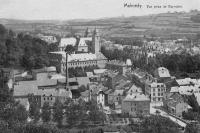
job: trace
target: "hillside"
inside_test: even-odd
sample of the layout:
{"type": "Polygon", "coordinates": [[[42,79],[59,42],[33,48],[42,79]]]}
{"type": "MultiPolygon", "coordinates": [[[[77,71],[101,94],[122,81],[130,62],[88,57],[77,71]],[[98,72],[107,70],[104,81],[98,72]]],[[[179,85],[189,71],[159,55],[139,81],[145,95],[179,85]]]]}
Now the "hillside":
{"type": "Polygon", "coordinates": [[[149,15],[145,16],[129,17],[124,17],[106,18],[95,20],[90,20],[84,19],[64,21],[52,20],[36,20],[32,21],[24,20],[0,19],[0,23],[4,24],[8,28],[12,29],[17,32],[34,32],[38,31],[46,33],[53,34],[65,35],[72,31],[82,34],[87,27],[90,29],[96,28],[100,29],[103,36],[108,37],[142,37],[145,35],[146,37],[157,36],[162,37],[169,38],[175,34],[184,33],[185,35],[189,33],[200,33],[200,11],[192,11],[187,13],[185,12],[166,13],[149,15]]]}

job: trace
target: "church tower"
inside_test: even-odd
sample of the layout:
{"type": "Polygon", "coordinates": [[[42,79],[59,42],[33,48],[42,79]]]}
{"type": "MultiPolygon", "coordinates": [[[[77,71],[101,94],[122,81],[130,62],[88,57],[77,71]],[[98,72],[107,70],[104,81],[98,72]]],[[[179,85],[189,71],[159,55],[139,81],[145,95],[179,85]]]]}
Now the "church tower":
{"type": "Polygon", "coordinates": [[[98,30],[95,28],[93,32],[92,39],[92,53],[96,54],[96,53],[100,52],[100,38],[98,30]]]}

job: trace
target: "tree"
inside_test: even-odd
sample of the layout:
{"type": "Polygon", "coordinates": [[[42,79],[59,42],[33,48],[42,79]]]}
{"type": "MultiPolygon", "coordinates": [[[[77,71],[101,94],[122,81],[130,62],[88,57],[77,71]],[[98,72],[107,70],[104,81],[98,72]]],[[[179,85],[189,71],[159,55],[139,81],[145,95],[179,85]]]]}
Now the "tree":
{"type": "Polygon", "coordinates": [[[19,104],[15,110],[14,115],[14,120],[21,122],[25,122],[27,120],[28,116],[28,112],[27,112],[25,107],[23,105],[19,104]]]}
{"type": "Polygon", "coordinates": [[[30,118],[34,119],[35,123],[36,122],[40,119],[40,110],[39,106],[36,101],[32,101],[30,104],[29,113],[30,118]]]}
{"type": "Polygon", "coordinates": [[[5,121],[6,123],[7,121],[8,127],[12,127],[15,126],[16,123],[22,123],[26,121],[28,117],[28,113],[23,105],[21,105],[17,102],[13,101],[9,101],[0,113],[1,119],[5,121]]]}
{"type": "Polygon", "coordinates": [[[0,25],[0,39],[5,39],[7,35],[7,30],[1,23],[0,25]]]}
{"type": "Polygon", "coordinates": [[[43,122],[49,122],[51,119],[51,110],[50,106],[48,102],[45,102],[42,108],[42,114],[41,115],[43,122]]]}
{"type": "Polygon", "coordinates": [[[89,116],[89,120],[93,122],[94,123],[99,122],[103,123],[104,122],[106,118],[105,114],[101,111],[96,103],[91,101],[91,102],[88,103],[89,116]]]}
{"type": "Polygon", "coordinates": [[[80,105],[79,104],[79,103],[72,102],[70,105],[65,108],[66,112],[65,111],[66,117],[66,118],[68,125],[72,126],[76,124],[79,124],[83,116],[83,114],[84,114],[82,109],[80,105]]]}
{"type": "Polygon", "coordinates": [[[87,90],[88,89],[84,86],[86,85],[80,85],[82,86],[78,87],[79,92],[83,92],[87,90]]]}
{"type": "Polygon", "coordinates": [[[88,37],[89,32],[88,29],[89,28],[87,28],[84,34],[84,37],[88,37]]]}
{"type": "Polygon", "coordinates": [[[56,100],[53,107],[53,117],[54,121],[58,123],[58,126],[62,126],[63,114],[63,106],[61,102],[57,99],[56,100]]]}
{"type": "Polygon", "coordinates": [[[198,127],[196,125],[192,124],[187,124],[185,131],[185,133],[198,133],[198,127]]]}
{"type": "Polygon", "coordinates": [[[58,51],[58,44],[57,43],[53,43],[49,45],[48,46],[48,52],[51,52],[58,51]]]}
{"type": "Polygon", "coordinates": [[[147,117],[145,118],[141,125],[142,128],[143,126],[143,131],[141,132],[146,133],[178,133],[178,126],[172,121],[168,118],[163,117],[159,115],[155,116],[153,115],[149,117],[147,117]]]}
{"type": "Polygon", "coordinates": [[[199,115],[198,112],[193,112],[193,110],[187,110],[189,111],[184,112],[186,111],[182,112],[182,115],[183,119],[190,120],[194,120],[198,119],[199,115]]]}
{"type": "Polygon", "coordinates": [[[185,97],[187,98],[188,105],[189,104],[191,106],[194,112],[200,112],[198,103],[194,95],[194,94],[190,96],[185,97]]]}

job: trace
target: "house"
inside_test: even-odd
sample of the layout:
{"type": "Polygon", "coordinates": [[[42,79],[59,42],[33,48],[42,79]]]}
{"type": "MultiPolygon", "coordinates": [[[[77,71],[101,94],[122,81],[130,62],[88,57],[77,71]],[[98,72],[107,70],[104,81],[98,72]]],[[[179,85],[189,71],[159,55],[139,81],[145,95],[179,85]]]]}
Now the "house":
{"type": "Polygon", "coordinates": [[[171,89],[170,93],[178,93],[182,95],[191,95],[195,92],[199,90],[198,86],[174,86],[176,87],[171,87],[171,89]]]}
{"type": "Polygon", "coordinates": [[[57,40],[55,36],[51,36],[43,35],[38,35],[39,38],[44,41],[48,43],[49,44],[58,42],[57,41],[57,40]]]}
{"type": "Polygon", "coordinates": [[[145,86],[145,95],[148,95],[150,98],[152,103],[153,102],[162,102],[164,93],[166,92],[166,87],[164,83],[161,83],[153,82],[151,83],[147,83],[145,86]]]}
{"type": "Polygon", "coordinates": [[[176,79],[176,81],[178,84],[178,86],[187,86],[194,85],[196,82],[196,80],[189,78],[186,78],[182,79],[176,79]]]}
{"type": "Polygon", "coordinates": [[[72,94],[70,89],[66,89],[65,86],[66,86],[65,82],[52,79],[44,79],[42,80],[23,81],[18,82],[18,84],[15,84],[14,87],[13,96],[16,101],[21,101],[19,102],[25,106],[25,107],[28,106],[29,101],[27,100],[31,97],[30,96],[36,100],[40,106],[43,106],[44,102],[49,102],[52,106],[56,99],[59,99],[62,103],[67,98],[72,98],[72,94]]]}
{"type": "Polygon", "coordinates": [[[183,97],[178,93],[173,93],[175,94],[170,94],[164,98],[163,102],[164,106],[170,113],[175,115],[179,117],[183,116],[182,115],[182,112],[186,111],[190,108],[191,108],[185,101],[183,97]]]}
{"type": "Polygon", "coordinates": [[[75,46],[77,41],[76,38],[72,37],[70,38],[61,38],[59,45],[59,49],[60,51],[64,51],[67,45],[70,45],[75,46]]]}
{"type": "Polygon", "coordinates": [[[116,86],[119,90],[120,89],[127,84],[131,83],[130,82],[128,78],[129,77],[127,77],[123,75],[118,73],[108,72],[104,74],[104,80],[107,87],[111,89],[116,89],[116,86]]]}
{"type": "Polygon", "coordinates": [[[107,70],[108,69],[95,69],[93,70],[94,74],[94,77],[96,77],[96,80],[100,82],[103,82],[104,80],[103,76],[104,74],[107,70]]]}
{"type": "Polygon", "coordinates": [[[144,90],[145,88],[145,84],[151,82],[157,82],[157,78],[156,80],[151,74],[149,74],[141,69],[139,68],[137,68],[133,71],[132,76],[132,80],[135,84],[135,85],[140,87],[144,90]]]}
{"type": "Polygon", "coordinates": [[[139,93],[142,94],[143,92],[142,93],[142,88],[138,87],[137,86],[133,84],[129,90],[128,89],[127,94],[135,93],[139,93]]]}
{"type": "Polygon", "coordinates": [[[105,105],[105,91],[108,89],[101,84],[91,83],[90,85],[89,83],[90,96],[90,100],[96,101],[95,102],[99,105],[100,105],[104,107],[105,105]]]}
{"type": "Polygon", "coordinates": [[[87,91],[81,92],[81,94],[80,98],[84,100],[85,102],[89,102],[90,95],[90,91],[89,90],[85,90],[87,91]]]}
{"type": "Polygon", "coordinates": [[[44,78],[44,75],[48,75],[46,76],[51,77],[51,75],[57,74],[56,67],[52,66],[50,67],[46,67],[39,69],[35,69],[31,70],[31,73],[34,80],[38,79],[42,78],[40,79],[44,78]]]}
{"type": "Polygon", "coordinates": [[[69,85],[70,86],[66,87],[66,79],[62,75],[54,74],[55,73],[54,70],[56,69],[45,69],[47,68],[43,69],[33,70],[32,73],[34,78],[30,80],[16,81],[15,82],[13,85],[13,95],[15,99],[25,106],[28,106],[29,101],[27,100],[31,97],[30,96],[35,100],[37,101],[40,106],[43,106],[44,101],[45,102],[49,102],[52,106],[55,101],[57,99],[58,99],[62,102],[64,102],[66,98],[72,98],[72,94],[71,90],[75,89],[74,88],[73,83],[75,82],[69,81],[69,85]]]}
{"type": "Polygon", "coordinates": [[[92,37],[82,37],[84,38],[80,38],[77,51],[84,52],[88,52],[88,46],[87,42],[91,42],[92,41],[92,37]]]}
{"type": "Polygon", "coordinates": [[[154,72],[154,77],[157,78],[158,82],[159,81],[165,82],[163,81],[171,79],[171,76],[168,69],[163,67],[161,67],[157,68],[154,72]]]}
{"type": "Polygon", "coordinates": [[[123,99],[124,99],[125,95],[124,94],[124,90],[120,89],[122,90],[116,90],[118,89],[114,90],[108,94],[108,104],[110,105],[114,104],[115,106],[121,104],[123,99]]]}
{"type": "Polygon", "coordinates": [[[136,93],[134,94],[130,93],[132,94],[128,94],[122,102],[122,112],[123,114],[127,114],[134,117],[149,115],[150,113],[150,99],[146,96],[143,94],[136,93]]]}
{"type": "Polygon", "coordinates": [[[132,63],[130,59],[126,59],[128,60],[125,62],[117,60],[112,60],[107,62],[106,64],[106,68],[112,70],[118,71],[120,75],[121,74],[125,74],[127,72],[125,71],[131,70],[132,63]]]}

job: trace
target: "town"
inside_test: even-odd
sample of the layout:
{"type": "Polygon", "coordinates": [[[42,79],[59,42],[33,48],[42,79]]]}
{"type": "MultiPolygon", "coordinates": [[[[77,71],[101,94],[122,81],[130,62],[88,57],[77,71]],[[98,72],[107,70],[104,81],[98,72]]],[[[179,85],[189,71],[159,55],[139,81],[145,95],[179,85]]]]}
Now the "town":
{"type": "Polygon", "coordinates": [[[16,33],[10,29],[7,29],[4,25],[0,25],[0,81],[0,100],[1,104],[0,111],[0,120],[1,124],[0,128],[6,133],[23,132],[49,132],[56,133],[65,132],[118,133],[129,133],[133,132],[142,133],[162,133],[166,132],[179,133],[188,133],[192,132],[197,133],[200,129],[200,33],[194,34],[190,33],[174,34],[173,38],[163,39],[159,37],[151,36],[138,38],[112,40],[103,37],[101,29],[94,26],[81,30],[81,34],[71,33],[65,36],[61,35],[58,37],[53,34],[49,35],[41,33],[36,34],[26,33],[16,33]]]}

